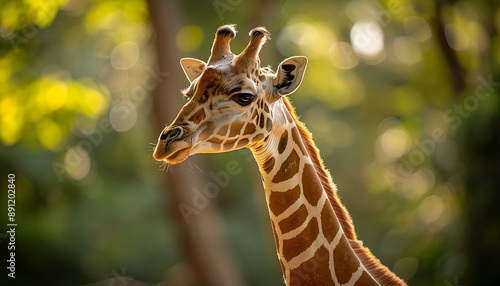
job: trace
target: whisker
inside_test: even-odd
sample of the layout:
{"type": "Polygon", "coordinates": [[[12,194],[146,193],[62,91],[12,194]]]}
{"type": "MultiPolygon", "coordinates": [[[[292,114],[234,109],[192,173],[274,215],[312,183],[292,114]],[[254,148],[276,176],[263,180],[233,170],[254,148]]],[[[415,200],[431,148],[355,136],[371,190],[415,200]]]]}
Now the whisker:
{"type": "Polygon", "coordinates": [[[194,165],[199,171],[203,173],[203,171],[195,162],[194,165]]]}
{"type": "Polygon", "coordinates": [[[193,168],[194,170],[192,163],[191,165],[191,161],[190,163],[188,159],[186,162],[188,163],[189,167],[189,169],[194,176],[194,173],[193,168]]]}
{"type": "Polygon", "coordinates": [[[167,172],[171,170],[170,165],[170,164],[164,161],[163,160],[160,164],[160,169],[161,171],[166,173],[167,172]]]}
{"type": "Polygon", "coordinates": [[[148,150],[152,152],[154,151],[157,145],[156,143],[149,143],[148,150]]]}

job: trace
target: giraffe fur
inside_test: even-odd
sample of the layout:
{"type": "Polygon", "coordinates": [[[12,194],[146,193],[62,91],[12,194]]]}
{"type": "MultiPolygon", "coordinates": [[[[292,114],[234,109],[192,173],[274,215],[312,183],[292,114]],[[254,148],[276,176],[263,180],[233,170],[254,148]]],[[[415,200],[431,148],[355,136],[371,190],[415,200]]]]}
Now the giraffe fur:
{"type": "Polygon", "coordinates": [[[274,72],[270,67],[260,67],[259,51],[270,38],[270,34],[264,27],[258,27],[249,32],[250,41],[244,50],[238,55],[231,53],[230,42],[236,35],[235,25],[226,25],[217,29],[208,63],[196,59],[186,58],[181,60],[181,65],[191,85],[182,92],[187,101],[173,122],[161,132],[153,155],[154,159],[169,164],[177,164],[198,153],[219,153],[248,147],[252,152],[261,172],[267,204],[278,256],[286,285],[407,285],[386,267],[358,240],[350,214],[341,202],[329,171],[325,167],[311,134],[297,116],[288,96],[300,86],[307,64],[307,57],[296,56],[285,59],[274,72]]]}

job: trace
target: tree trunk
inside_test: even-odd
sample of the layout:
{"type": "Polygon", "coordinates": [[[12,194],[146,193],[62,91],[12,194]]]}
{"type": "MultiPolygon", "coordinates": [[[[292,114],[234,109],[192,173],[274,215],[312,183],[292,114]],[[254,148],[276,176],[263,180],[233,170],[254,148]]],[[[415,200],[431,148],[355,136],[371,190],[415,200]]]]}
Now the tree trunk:
{"type": "MultiPolygon", "coordinates": [[[[196,197],[194,190],[203,190],[203,180],[197,175],[200,171],[191,169],[190,165],[195,165],[202,169],[204,164],[199,156],[188,159],[188,165],[172,166],[170,171],[163,175],[163,183],[167,194],[170,211],[169,215],[174,221],[182,251],[189,266],[187,272],[179,273],[173,277],[167,277],[168,281],[164,281],[164,285],[201,285],[226,286],[244,285],[237,273],[220,236],[220,217],[212,201],[202,208],[199,215],[191,215],[188,223],[179,209],[182,204],[193,207],[193,201],[196,197]]],[[[160,72],[169,72],[165,79],[153,92],[153,124],[156,137],[164,127],[172,121],[181,107],[183,99],[179,91],[187,82],[180,67],[179,62],[181,56],[175,45],[175,35],[181,25],[180,14],[177,1],[148,0],[150,18],[155,31],[155,44],[160,72]]],[[[184,266],[178,269],[186,269],[184,266]]]]}

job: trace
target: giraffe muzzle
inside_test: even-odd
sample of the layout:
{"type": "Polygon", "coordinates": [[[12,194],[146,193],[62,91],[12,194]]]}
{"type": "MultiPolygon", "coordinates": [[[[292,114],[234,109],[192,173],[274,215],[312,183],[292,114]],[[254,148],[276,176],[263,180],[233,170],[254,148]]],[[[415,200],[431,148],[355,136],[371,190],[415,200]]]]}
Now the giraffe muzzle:
{"type": "Polygon", "coordinates": [[[167,148],[170,144],[171,143],[182,136],[183,132],[182,128],[180,127],[176,127],[168,131],[160,136],[160,140],[165,140],[165,148],[167,148]]]}
{"type": "Polygon", "coordinates": [[[191,148],[191,144],[185,140],[186,138],[186,131],[182,127],[178,126],[173,128],[166,128],[167,131],[161,134],[159,138],[158,142],[153,153],[153,158],[158,161],[165,161],[171,164],[176,164],[181,162],[185,160],[189,156],[191,148]]]}

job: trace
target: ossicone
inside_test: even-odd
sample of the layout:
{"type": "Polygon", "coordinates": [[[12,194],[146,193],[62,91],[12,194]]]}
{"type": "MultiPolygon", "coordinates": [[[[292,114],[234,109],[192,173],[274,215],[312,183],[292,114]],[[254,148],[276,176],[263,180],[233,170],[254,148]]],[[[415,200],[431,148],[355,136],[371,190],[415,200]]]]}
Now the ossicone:
{"type": "Polygon", "coordinates": [[[214,63],[223,59],[232,59],[233,55],[230,48],[230,41],[236,36],[236,32],[235,25],[225,25],[218,28],[215,34],[215,37],[211,51],[211,55],[208,61],[209,66],[214,63]]]}
{"type": "Polygon", "coordinates": [[[240,66],[247,67],[251,65],[256,65],[260,64],[259,54],[263,45],[269,40],[271,39],[271,35],[267,29],[263,27],[256,27],[250,31],[249,36],[250,36],[250,40],[248,44],[244,50],[239,54],[235,60],[235,65],[240,66]]]}

